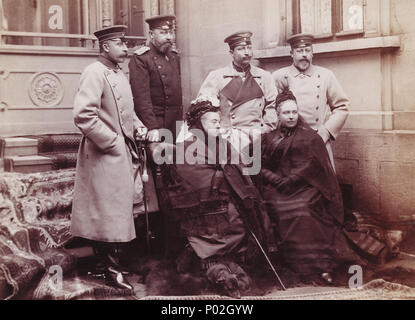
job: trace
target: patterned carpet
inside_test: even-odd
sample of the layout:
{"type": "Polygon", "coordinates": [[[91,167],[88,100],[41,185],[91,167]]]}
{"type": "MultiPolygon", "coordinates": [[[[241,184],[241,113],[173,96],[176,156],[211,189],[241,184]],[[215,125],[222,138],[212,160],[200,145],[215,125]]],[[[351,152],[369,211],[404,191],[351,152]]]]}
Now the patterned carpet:
{"type": "MultiPolygon", "coordinates": [[[[79,263],[74,255],[63,246],[72,239],[69,231],[75,169],[64,170],[30,174],[0,173],[0,299],[55,299],[59,300],[74,299],[159,299],[213,300],[229,299],[229,297],[218,295],[206,285],[205,279],[191,276],[187,274],[179,276],[170,263],[155,261],[146,262],[148,271],[145,279],[137,275],[128,276],[134,287],[134,292],[108,287],[103,280],[96,280],[78,273],[79,263]],[[61,271],[62,283],[56,282],[61,271]]],[[[282,291],[276,286],[269,286],[270,281],[264,276],[258,276],[257,282],[263,282],[261,289],[241,299],[260,300],[311,299],[415,299],[415,289],[401,284],[392,283],[394,279],[383,280],[379,279],[370,281],[360,289],[330,288],[308,284],[282,291]]]]}
{"type": "Polygon", "coordinates": [[[66,252],[62,247],[71,237],[69,233],[73,186],[75,170],[64,170],[58,172],[36,173],[32,174],[2,173],[0,179],[0,281],[1,288],[9,288],[5,292],[1,292],[1,298],[9,299],[14,297],[31,283],[31,281],[54,265],[58,265],[65,271],[71,268],[75,262],[75,258],[66,252]]]}
{"type": "MultiPolygon", "coordinates": [[[[240,300],[415,300],[415,289],[399,284],[388,282],[381,279],[373,280],[359,288],[354,289],[344,288],[316,287],[305,287],[289,289],[286,291],[278,291],[262,296],[244,296],[240,300]]],[[[140,300],[230,300],[230,297],[215,295],[209,295],[201,296],[146,296],[140,300]]]]}

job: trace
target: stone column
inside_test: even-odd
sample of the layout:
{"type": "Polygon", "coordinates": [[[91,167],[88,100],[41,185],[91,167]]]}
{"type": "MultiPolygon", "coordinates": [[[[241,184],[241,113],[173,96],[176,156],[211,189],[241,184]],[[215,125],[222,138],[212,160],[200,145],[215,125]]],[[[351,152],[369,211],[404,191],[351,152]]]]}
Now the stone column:
{"type": "Polygon", "coordinates": [[[149,15],[150,17],[153,16],[159,15],[159,1],[157,0],[150,0],[150,15],[149,15]]]}
{"type": "Polygon", "coordinates": [[[112,13],[112,0],[102,0],[102,26],[105,27],[110,26],[113,24],[112,13]]]}
{"type": "Polygon", "coordinates": [[[160,2],[160,11],[159,9],[160,14],[164,15],[165,14],[175,14],[175,0],[163,0],[161,1],[160,2]]]}

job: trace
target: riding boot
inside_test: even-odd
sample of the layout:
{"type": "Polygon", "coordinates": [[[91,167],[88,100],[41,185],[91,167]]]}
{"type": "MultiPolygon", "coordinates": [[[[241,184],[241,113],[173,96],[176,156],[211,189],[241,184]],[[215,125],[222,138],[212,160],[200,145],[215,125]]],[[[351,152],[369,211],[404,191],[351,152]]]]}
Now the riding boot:
{"type": "Polygon", "coordinates": [[[124,289],[134,290],[132,286],[123,275],[121,266],[119,264],[119,251],[116,243],[111,243],[97,242],[95,249],[97,256],[98,260],[97,265],[101,267],[103,264],[103,273],[108,284],[112,286],[124,289]]]}
{"type": "Polygon", "coordinates": [[[113,267],[124,275],[129,275],[130,271],[125,267],[121,265],[120,261],[121,251],[120,245],[116,243],[112,243],[108,248],[111,250],[107,250],[106,255],[106,259],[108,260],[109,264],[113,266],[113,267]]]}
{"type": "Polygon", "coordinates": [[[104,279],[105,278],[105,274],[106,264],[105,254],[101,246],[96,243],[93,244],[93,249],[95,261],[95,263],[93,267],[88,273],[89,274],[96,278],[100,279],[104,279]]]}

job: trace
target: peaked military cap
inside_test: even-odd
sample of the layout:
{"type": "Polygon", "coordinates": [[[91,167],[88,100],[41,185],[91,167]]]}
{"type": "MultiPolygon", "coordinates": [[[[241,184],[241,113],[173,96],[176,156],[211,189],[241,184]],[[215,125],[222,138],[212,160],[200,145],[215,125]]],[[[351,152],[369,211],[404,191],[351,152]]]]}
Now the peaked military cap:
{"type": "Polygon", "coordinates": [[[314,37],[312,34],[300,33],[301,34],[297,34],[290,36],[287,40],[287,41],[291,46],[291,48],[296,48],[310,46],[313,44],[314,37]]]}
{"type": "Polygon", "coordinates": [[[229,36],[224,39],[224,42],[228,44],[231,50],[232,50],[237,46],[249,45],[252,44],[251,39],[253,33],[249,31],[240,31],[242,32],[237,32],[229,36]]]}
{"type": "Polygon", "coordinates": [[[115,25],[113,26],[107,27],[97,31],[93,33],[98,39],[100,42],[103,41],[117,38],[124,39],[126,30],[127,30],[127,26],[123,25],[115,25]]]}
{"type": "Polygon", "coordinates": [[[174,15],[161,15],[157,16],[154,16],[149,18],[145,20],[148,24],[151,30],[152,29],[159,28],[167,30],[172,29],[174,25],[174,22],[176,18],[174,15]]]}

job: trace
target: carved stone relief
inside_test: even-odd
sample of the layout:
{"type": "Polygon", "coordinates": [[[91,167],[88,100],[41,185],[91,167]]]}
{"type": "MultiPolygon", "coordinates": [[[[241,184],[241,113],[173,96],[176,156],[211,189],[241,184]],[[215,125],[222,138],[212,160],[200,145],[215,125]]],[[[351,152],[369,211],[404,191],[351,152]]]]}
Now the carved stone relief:
{"type": "Polygon", "coordinates": [[[48,72],[44,72],[42,73],[38,73],[33,76],[30,82],[29,91],[29,95],[33,103],[38,106],[54,106],[60,103],[62,99],[64,94],[64,90],[60,79],[57,74],[48,72]]]}

